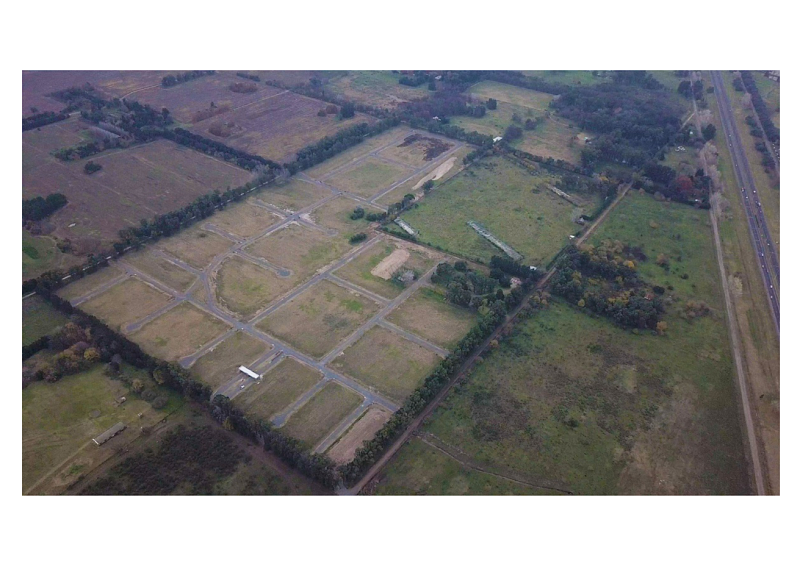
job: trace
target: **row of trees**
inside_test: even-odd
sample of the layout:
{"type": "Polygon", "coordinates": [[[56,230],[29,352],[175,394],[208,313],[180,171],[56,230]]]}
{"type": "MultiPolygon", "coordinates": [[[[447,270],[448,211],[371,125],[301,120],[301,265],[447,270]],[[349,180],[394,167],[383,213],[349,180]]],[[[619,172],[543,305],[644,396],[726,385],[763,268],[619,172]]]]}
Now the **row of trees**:
{"type": "Polygon", "coordinates": [[[751,72],[742,70],[741,75],[742,82],[747,91],[751,96],[751,102],[760,120],[768,140],[776,144],[780,144],[780,131],[774,124],[771,118],[771,114],[759,91],[751,72]]]}
{"type": "Polygon", "coordinates": [[[60,121],[66,120],[69,116],[69,113],[61,112],[57,113],[52,111],[46,111],[22,118],[22,132],[37,128],[60,121]]]}
{"type": "Polygon", "coordinates": [[[215,71],[188,71],[183,73],[178,73],[174,75],[167,75],[162,78],[161,82],[162,86],[166,88],[195,79],[215,74],[215,71]]]}
{"type": "Polygon", "coordinates": [[[277,163],[259,156],[235,149],[215,140],[209,139],[181,128],[177,128],[170,130],[166,129],[160,132],[160,136],[167,139],[195,150],[227,161],[249,171],[253,171],[260,168],[277,169],[282,167],[277,163]]]}
{"type": "Polygon", "coordinates": [[[245,73],[243,72],[238,72],[235,74],[239,77],[247,79],[256,82],[260,82],[260,78],[258,75],[245,73]]]}
{"type": "Polygon", "coordinates": [[[67,204],[67,199],[62,193],[53,193],[44,198],[40,196],[22,201],[22,216],[23,220],[38,221],[48,216],[67,204]]]}

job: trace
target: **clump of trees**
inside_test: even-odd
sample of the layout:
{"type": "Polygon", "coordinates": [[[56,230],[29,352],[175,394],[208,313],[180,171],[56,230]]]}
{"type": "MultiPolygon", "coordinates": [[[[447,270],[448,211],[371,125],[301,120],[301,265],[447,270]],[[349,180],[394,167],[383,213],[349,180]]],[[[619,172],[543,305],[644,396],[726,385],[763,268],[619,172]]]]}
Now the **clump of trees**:
{"type": "Polygon", "coordinates": [[[45,111],[45,112],[34,114],[34,115],[22,118],[22,132],[37,128],[60,121],[66,120],[69,116],[68,113],[62,112],[56,113],[52,111],[45,111]]]}
{"type": "Polygon", "coordinates": [[[260,82],[260,78],[258,75],[245,73],[243,72],[238,72],[235,74],[239,77],[247,79],[256,82],[260,82]]]}
{"type": "Polygon", "coordinates": [[[401,76],[399,80],[399,84],[407,86],[416,87],[425,83],[429,82],[428,74],[421,71],[416,71],[410,75],[405,75],[401,76]]]}
{"type": "Polygon", "coordinates": [[[569,246],[561,257],[552,285],[553,292],[581,308],[585,308],[610,319],[620,326],[626,328],[649,329],[655,331],[664,309],[662,300],[638,276],[634,259],[622,257],[625,247],[620,243],[607,243],[596,248],[591,246],[581,251],[573,246],[569,246]]]}
{"type": "Polygon", "coordinates": [[[174,75],[167,75],[162,78],[161,83],[163,87],[168,88],[194,79],[215,74],[215,71],[189,71],[182,73],[178,73],[174,75]]]}
{"type": "Polygon", "coordinates": [[[258,89],[257,85],[253,84],[252,82],[248,83],[242,82],[235,82],[230,85],[229,88],[231,91],[236,93],[245,94],[256,92],[258,89]]]}
{"type": "Polygon", "coordinates": [[[22,216],[23,220],[38,221],[48,216],[67,204],[67,199],[62,193],[53,193],[44,198],[40,196],[22,201],[22,216]]]}
{"type": "Polygon", "coordinates": [[[84,172],[90,175],[102,169],[101,165],[89,160],[84,166],[84,172]]]}
{"type": "Polygon", "coordinates": [[[365,233],[357,233],[352,236],[351,236],[349,240],[350,244],[356,244],[361,242],[367,239],[367,234],[365,233]]]}

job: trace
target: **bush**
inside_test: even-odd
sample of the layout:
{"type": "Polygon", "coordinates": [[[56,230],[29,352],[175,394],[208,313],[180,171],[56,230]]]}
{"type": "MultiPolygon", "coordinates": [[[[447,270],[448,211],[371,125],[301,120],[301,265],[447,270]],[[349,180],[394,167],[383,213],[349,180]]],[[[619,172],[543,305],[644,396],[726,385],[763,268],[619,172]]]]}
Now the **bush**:
{"type": "Polygon", "coordinates": [[[365,233],[357,233],[350,238],[349,241],[352,244],[356,244],[363,241],[367,239],[367,234],[365,233]]]}
{"type": "Polygon", "coordinates": [[[165,396],[160,396],[156,398],[151,402],[151,406],[155,409],[161,409],[166,406],[168,402],[168,398],[165,396]]]}

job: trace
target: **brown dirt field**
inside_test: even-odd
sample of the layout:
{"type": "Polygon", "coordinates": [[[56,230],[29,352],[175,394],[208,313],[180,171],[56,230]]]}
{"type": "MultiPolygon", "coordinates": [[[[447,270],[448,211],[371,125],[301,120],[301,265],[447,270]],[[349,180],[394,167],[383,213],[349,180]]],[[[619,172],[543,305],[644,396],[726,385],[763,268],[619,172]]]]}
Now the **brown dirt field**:
{"type": "Polygon", "coordinates": [[[165,239],[158,244],[160,248],[179,259],[198,269],[205,269],[216,256],[228,250],[234,244],[229,240],[216,234],[195,227],[184,231],[175,236],[165,239]]]}
{"type": "Polygon", "coordinates": [[[263,208],[247,202],[230,205],[224,210],[216,212],[213,216],[208,219],[209,223],[230,233],[243,238],[248,238],[265,230],[280,221],[280,217],[263,208]]]}
{"type": "Polygon", "coordinates": [[[239,331],[219,344],[201,357],[191,366],[191,370],[198,375],[203,382],[215,390],[235,376],[240,365],[250,365],[271,348],[272,346],[246,333],[239,331]]]}
{"type": "Polygon", "coordinates": [[[370,271],[371,275],[378,277],[384,280],[389,280],[397,270],[401,268],[410,257],[410,253],[407,249],[399,248],[394,250],[391,254],[382,259],[379,264],[370,271]]]}
{"type": "Polygon", "coordinates": [[[400,166],[386,163],[374,158],[370,157],[365,159],[353,168],[338,173],[325,180],[331,185],[341,190],[349,192],[365,197],[370,197],[387,188],[396,182],[408,176],[410,171],[400,166]]]}
{"type": "Polygon", "coordinates": [[[379,310],[379,305],[365,297],[328,281],[320,281],[258,323],[258,328],[277,338],[284,340],[304,352],[314,357],[321,358],[379,310]]]}
{"type": "Polygon", "coordinates": [[[329,191],[314,184],[305,182],[296,178],[292,178],[289,182],[282,185],[271,185],[258,192],[257,198],[262,201],[284,210],[295,212],[321,200],[330,195],[329,191]]]}
{"type": "Polygon", "coordinates": [[[396,145],[383,150],[378,154],[383,157],[401,162],[414,167],[420,167],[428,164],[435,159],[442,153],[449,150],[453,147],[453,143],[444,139],[425,134],[412,134],[396,145]]]}
{"type": "MultiPolygon", "coordinates": [[[[55,226],[55,236],[68,239],[82,248],[83,253],[94,251],[100,244],[112,242],[117,239],[119,230],[128,226],[137,226],[140,220],[176,209],[213,190],[242,184],[252,177],[248,172],[165,140],[158,141],[122,150],[115,150],[91,157],[93,161],[103,166],[102,170],[90,176],[82,172],[86,160],[61,162],[42,150],[29,144],[23,144],[24,163],[23,180],[23,198],[47,195],[54,192],[64,193],[68,200],[68,204],[48,218],[48,224],[55,226]]],[[[58,136],[57,124],[47,127],[58,136]]]]}
{"type": "MultiPolygon", "coordinates": [[[[62,148],[76,145],[83,142],[84,138],[81,134],[85,132],[89,125],[75,116],[66,120],[35,129],[22,132],[23,156],[23,171],[26,171],[26,158],[34,159],[62,148]],[[44,153],[25,151],[25,147],[32,147],[44,153]]],[[[45,156],[39,160],[47,158],[45,156]]]]}
{"type": "Polygon", "coordinates": [[[144,326],[138,331],[132,334],[130,338],[141,346],[143,350],[156,357],[169,361],[174,361],[194,353],[213,339],[225,332],[228,328],[227,324],[220,320],[188,303],[184,302],[144,326]]]}
{"type": "Polygon", "coordinates": [[[123,271],[113,266],[109,266],[101,269],[94,273],[77,280],[58,291],[58,295],[67,300],[71,301],[80,297],[100,287],[104,284],[123,274],[123,271]]]}
{"type": "Polygon", "coordinates": [[[325,107],[326,103],[290,92],[259,100],[251,104],[195,124],[191,129],[195,133],[220,141],[232,147],[281,163],[291,161],[298,150],[338,131],[365,121],[374,122],[372,118],[359,114],[354,119],[339,121],[333,114],[322,117],[317,116],[317,112],[325,107]],[[209,127],[220,123],[225,124],[231,133],[226,137],[218,137],[209,132],[209,127]]]}
{"type": "Polygon", "coordinates": [[[305,174],[314,179],[321,179],[335,170],[349,165],[373,151],[386,145],[395,140],[401,140],[412,132],[406,126],[398,126],[375,136],[368,138],[355,146],[305,171],[305,174]]]}
{"type": "Polygon", "coordinates": [[[370,406],[366,412],[357,421],[327,452],[328,457],[338,464],[343,464],[349,462],[354,456],[356,451],[364,442],[372,439],[380,428],[388,421],[392,414],[388,411],[378,406],[370,406]]]}
{"type": "Polygon", "coordinates": [[[321,226],[339,231],[340,235],[347,238],[358,232],[366,232],[369,228],[369,222],[363,219],[355,220],[349,218],[355,208],[359,207],[364,208],[367,213],[374,212],[381,212],[378,208],[367,206],[362,203],[355,201],[344,196],[340,196],[326,203],[313,211],[310,215],[312,221],[321,226]]]}
{"type": "Polygon", "coordinates": [[[169,303],[172,297],[143,282],[135,277],[131,277],[115,285],[103,293],[82,304],[81,309],[109,324],[112,328],[121,326],[126,323],[131,323],[141,319],[163,307],[169,303]]]}
{"type": "Polygon", "coordinates": [[[216,297],[219,304],[235,314],[244,318],[248,318],[280,296],[287,292],[297,284],[297,277],[281,278],[272,271],[237,256],[224,260],[215,276],[214,280],[216,297]]]}
{"type": "Polygon", "coordinates": [[[350,375],[364,384],[374,388],[400,404],[413,391],[441,360],[436,354],[382,327],[376,326],[371,329],[357,342],[332,361],[331,366],[350,375]]]}
{"type": "Polygon", "coordinates": [[[386,319],[391,322],[446,349],[453,349],[458,342],[477,322],[476,314],[466,309],[460,308],[447,302],[440,294],[433,290],[426,288],[422,288],[417,291],[407,300],[391,313],[386,319]]]}
{"type": "Polygon", "coordinates": [[[327,434],[360,405],[363,399],[359,394],[334,382],[330,382],[294,413],[290,417],[281,430],[286,434],[307,443],[312,447],[324,438],[327,434]]]}
{"type": "Polygon", "coordinates": [[[299,362],[293,358],[287,356],[276,366],[263,376],[261,382],[250,387],[234,399],[234,403],[245,411],[249,415],[259,419],[269,420],[276,414],[288,406],[322,379],[322,375],[316,370],[299,362]]]}
{"type": "Polygon", "coordinates": [[[342,236],[329,237],[320,231],[297,224],[290,224],[284,228],[258,240],[246,249],[250,253],[278,265],[292,270],[295,278],[305,279],[343,254],[350,246],[342,236]]]}
{"type": "MultiPolygon", "coordinates": [[[[199,78],[167,88],[160,86],[139,91],[128,98],[153,107],[159,110],[164,107],[168,108],[174,119],[185,124],[197,123],[196,114],[210,108],[212,101],[219,109],[228,106],[233,109],[252,103],[264,98],[281,92],[281,89],[264,84],[252,82],[258,89],[252,93],[237,93],[230,90],[229,85],[240,82],[252,83],[246,79],[238,77],[231,71],[219,71],[213,75],[199,78]]],[[[156,81],[160,83],[161,77],[156,81]]]]}
{"type": "Polygon", "coordinates": [[[404,266],[421,274],[433,266],[436,259],[432,257],[428,251],[424,251],[406,243],[399,243],[393,240],[385,240],[384,242],[376,244],[360,254],[344,266],[336,271],[336,275],[348,281],[384,297],[391,299],[401,294],[404,288],[399,285],[372,274],[372,270],[381,262],[396,251],[402,249],[408,250],[410,254],[409,258],[405,261],[404,266]]]}
{"type": "Polygon", "coordinates": [[[148,250],[126,254],[123,259],[125,263],[129,264],[135,268],[152,277],[174,290],[180,292],[184,292],[197,280],[196,276],[148,250]]]}

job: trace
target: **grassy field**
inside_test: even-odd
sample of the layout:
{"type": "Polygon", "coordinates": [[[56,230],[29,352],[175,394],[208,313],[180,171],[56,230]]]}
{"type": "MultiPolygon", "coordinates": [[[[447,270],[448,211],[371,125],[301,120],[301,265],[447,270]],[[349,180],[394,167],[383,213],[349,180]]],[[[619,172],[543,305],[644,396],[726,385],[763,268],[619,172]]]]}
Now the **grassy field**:
{"type": "Polygon", "coordinates": [[[296,178],[292,178],[287,183],[280,185],[270,185],[263,190],[258,192],[258,199],[279,208],[293,212],[295,212],[321,200],[325,197],[329,196],[330,192],[322,187],[301,180],[296,178]]]}
{"type": "Polygon", "coordinates": [[[320,372],[299,362],[293,358],[285,357],[274,367],[262,377],[261,381],[248,388],[234,399],[234,403],[249,415],[258,419],[269,420],[277,413],[284,409],[319,382],[322,377],[320,372]]]}
{"type": "Polygon", "coordinates": [[[169,361],[174,361],[194,353],[207,343],[227,330],[228,326],[222,321],[188,303],[184,302],[161,316],[148,323],[130,336],[131,340],[135,341],[147,352],[153,356],[169,361]]]}
{"type": "MultiPolygon", "coordinates": [[[[23,493],[35,484],[38,480],[89,443],[95,448],[90,440],[121,420],[129,426],[138,422],[137,413],[144,412],[162,414],[166,412],[152,409],[148,403],[131,395],[123,382],[111,380],[103,374],[103,366],[99,364],[84,372],[66,377],[56,383],[34,382],[22,391],[22,487],[23,493]],[[131,398],[124,404],[119,405],[114,402],[124,394],[131,398]]],[[[125,367],[125,371],[130,377],[149,382],[146,371],[125,367]]],[[[82,462],[82,469],[89,469],[94,457],[90,456],[82,462]]]]}
{"type": "Polygon", "coordinates": [[[355,392],[332,381],[327,384],[308,401],[289,417],[282,430],[286,434],[305,442],[312,447],[320,441],[337,425],[355,410],[361,403],[363,398],[355,392]]]}
{"type": "Polygon", "coordinates": [[[334,115],[319,116],[318,112],[326,107],[327,103],[288,91],[284,91],[274,96],[264,96],[250,104],[240,106],[229,111],[196,123],[190,129],[195,133],[219,141],[231,147],[281,163],[286,163],[293,160],[297,151],[326,137],[335,135],[339,130],[365,122],[373,122],[374,118],[358,113],[354,119],[340,120],[334,115]],[[223,137],[214,133],[220,126],[223,130],[223,137]]]}
{"type": "Polygon", "coordinates": [[[406,126],[398,126],[375,136],[369,137],[355,146],[340,153],[305,171],[305,174],[314,179],[322,179],[339,169],[349,166],[355,161],[365,156],[370,153],[395,142],[400,143],[401,140],[411,132],[406,126]]]}
{"type": "MultiPolygon", "coordinates": [[[[402,215],[403,219],[419,232],[420,241],[454,253],[488,262],[492,255],[502,255],[500,251],[481,236],[466,223],[471,220],[479,223],[524,256],[526,262],[533,265],[543,265],[566,244],[569,235],[577,231],[579,227],[571,220],[575,207],[549,190],[555,179],[544,171],[536,176],[500,157],[491,157],[474,164],[429,193],[417,207],[402,215]]],[[[592,197],[576,195],[588,202],[592,197]]]]}
{"type": "Polygon", "coordinates": [[[305,279],[343,254],[350,246],[347,241],[340,235],[331,238],[318,230],[297,224],[291,224],[257,241],[247,248],[247,252],[292,271],[295,278],[305,279]]]}
{"type": "Polygon", "coordinates": [[[72,301],[87,294],[120,276],[124,273],[119,269],[112,266],[108,266],[75,281],[69,284],[65,287],[59,290],[58,295],[67,300],[72,301]]]}
{"type": "Polygon", "coordinates": [[[271,335],[287,342],[305,353],[320,359],[335,346],[378,311],[379,305],[365,297],[328,281],[320,281],[281,307],[259,322],[257,327],[271,335]]]}
{"type": "Polygon", "coordinates": [[[387,280],[370,273],[379,263],[398,249],[408,250],[409,257],[401,268],[413,270],[420,274],[424,273],[434,265],[435,259],[431,257],[427,251],[421,251],[405,243],[401,244],[393,240],[387,240],[369,248],[344,266],[336,271],[336,275],[342,278],[377,294],[390,299],[397,297],[405,288],[391,279],[387,280]]]}
{"type": "Polygon", "coordinates": [[[297,278],[281,278],[272,271],[237,256],[233,256],[222,263],[216,275],[215,286],[216,297],[219,304],[236,314],[244,318],[248,318],[296,285],[297,278]]]}
{"type": "Polygon", "coordinates": [[[115,285],[101,294],[94,297],[81,305],[81,309],[103,321],[113,328],[119,328],[128,323],[132,323],[139,320],[165,306],[171,301],[172,297],[143,282],[137,278],[131,277],[115,285]]]}
{"type": "Polygon", "coordinates": [[[181,268],[149,250],[138,251],[124,255],[123,261],[174,290],[183,293],[194,283],[197,278],[194,274],[181,268]]]}
{"type": "Polygon", "coordinates": [[[35,236],[23,228],[22,233],[22,281],[37,277],[45,272],[55,270],[66,270],[73,266],[83,263],[83,258],[61,252],[58,248],[54,239],[48,236],[35,236]]]}
{"type": "Polygon", "coordinates": [[[213,389],[217,389],[235,376],[240,365],[250,365],[271,348],[271,345],[240,331],[224,340],[211,350],[198,359],[191,367],[192,372],[196,373],[202,381],[213,389]]]}
{"type": "Polygon", "coordinates": [[[232,245],[231,241],[219,235],[195,227],[184,231],[160,242],[159,247],[198,270],[204,269],[210,264],[214,257],[228,250],[232,245]]]}
{"type": "Polygon", "coordinates": [[[350,217],[356,207],[360,207],[364,209],[366,214],[373,213],[380,213],[380,209],[366,205],[343,196],[334,199],[328,202],[316,209],[310,214],[310,218],[318,225],[338,231],[341,237],[348,239],[354,234],[368,230],[370,222],[363,218],[354,221],[350,217]]]}
{"type": "Polygon", "coordinates": [[[372,439],[375,435],[391,416],[391,412],[384,409],[379,406],[370,406],[364,413],[339,439],[336,443],[329,448],[326,454],[338,464],[348,463],[354,456],[356,451],[364,442],[372,439]]]}
{"type": "MultiPolygon", "coordinates": [[[[84,255],[118,239],[118,230],[131,226],[138,226],[141,219],[150,219],[154,216],[183,207],[199,196],[217,189],[242,185],[252,177],[249,172],[166,140],[159,140],[125,149],[107,151],[90,158],[103,169],[89,176],[83,171],[86,160],[63,162],[51,156],[49,152],[31,144],[23,143],[23,154],[27,154],[23,161],[23,199],[59,192],[66,196],[69,204],[49,217],[47,221],[55,227],[53,235],[71,241],[74,249],[84,255]]],[[[57,124],[43,128],[42,133],[59,126],[57,124]]]]}
{"type": "Polygon", "coordinates": [[[376,326],[365,333],[363,337],[331,362],[331,366],[353,377],[362,383],[377,390],[393,400],[401,403],[433,369],[440,360],[436,354],[382,327],[376,326]]]}
{"type": "Polygon", "coordinates": [[[365,159],[356,166],[333,175],[325,181],[331,185],[343,191],[350,192],[368,198],[387,188],[408,175],[409,170],[400,166],[384,162],[371,157],[365,159]]]}
{"type": "Polygon", "coordinates": [[[385,472],[376,488],[376,494],[383,495],[459,495],[482,494],[505,495],[548,495],[554,492],[545,490],[538,490],[519,483],[462,466],[459,462],[443,452],[426,444],[421,439],[413,439],[403,446],[385,472]]]}
{"type": "Polygon", "coordinates": [[[433,180],[437,185],[443,183],[461,171],[464,166],[463,159],[469,152],[473,151],[471,147],[465,146],[456,150],[447,158],[442,160],[441,164],[436,167],[427,173],[421,173],[382,196],[377,202],[384,205],[388,205],[401,201],[406,194],[413,194],[418,197],[423,194],[422,185],[429,179],[433,180]]]}
{"type": "Polygon", "coordinates": [[[326,84],[326,89],[333,93],[358,103],[385,108],[393,108],[399,103],[421,98],[427,98],[429,94],[426,83],[417,87],[413,87],[399,84],[400,75],[389,71],[348,71],[326,84]]]}
{"type": "Polygon", "coordinates": [[[387,320],[432,342],[446,349],[452,349],[477,321],[476,314],[466,309],[460,308],[446,301],[442,294],[437,290],[426,288],[421,288],[389,315],[387,320]]]}
{"type": "MultiPolygon", "coordinates": [[[[609,217],[594,239],[595,243],[607,238],[642,246],[649,259],[638,263],[638,271],[653,283],[675,286],[667,294],[666,335],[634,334],[558,301],[517,325],[514,331],[435,412],[425,430],[479,463],[510,469],[538,483],[560,483],[578,494],[740,494],[748,490],[729,343],[721,303],[718,271],[709,264],[714,255],[707,213],[682,206],[657,202],[649,196],[631,194],[609,217]],[[712,308],[709,316],[692,319],[682,317],[686,300],[704,301],[712,308]],[[655,265],[656,254],[669,253],[675,274],[655,265]],[[649,227],[654,214],[659,228],[649,227]]],[[[398,458],[389,469],[398,471],[399,485],[385,488],[403,492],[411,481],[399,474],[407,466],[398,458]]],[[[419,465],[414,474],[429,478],[432,473],[419,465]]]]}
{"type": "Polygon", "coordinates": [[[550,83],[555,83],[566,84],[576,86],[589,86],[606,82],[607,79],[602,71],[597,75],[594,75],[592,71],[576,70],[548,70],[544,71],[521,71],[526,76],[538,77],[545,80],[550,83]]]}
{"type": "Polygon", "coordinates": [[[33,296],[22,300],[22,342],[23,346],[27,345],[46,335],[51,335],[68,321],[67,317],[62,313],[54,308],[46,301],[37,296],[33,296]]]}
{"type": "Polygon", "coordinates": [[[280,218],[262,207],[257,206],[249,202],[228,205],[225,210],[216,212],[209,220],[211,224],[239,237],[244,238],[252,237],[279,222],[280,218]]]}

